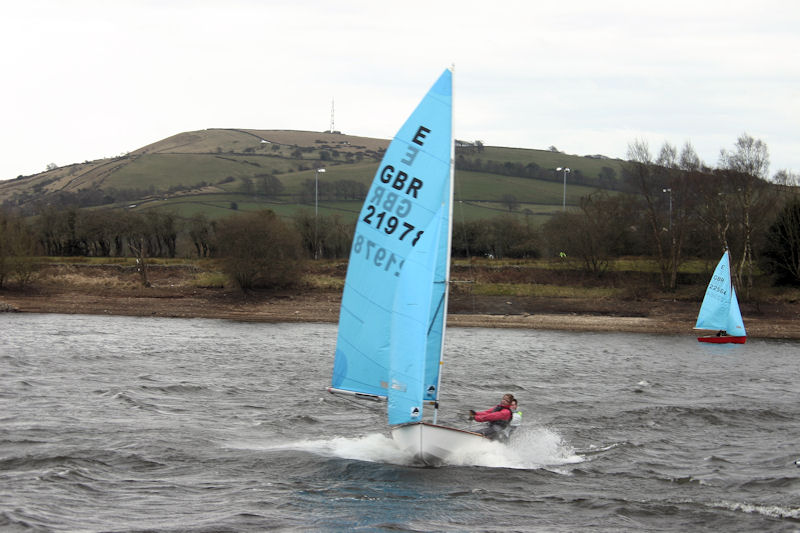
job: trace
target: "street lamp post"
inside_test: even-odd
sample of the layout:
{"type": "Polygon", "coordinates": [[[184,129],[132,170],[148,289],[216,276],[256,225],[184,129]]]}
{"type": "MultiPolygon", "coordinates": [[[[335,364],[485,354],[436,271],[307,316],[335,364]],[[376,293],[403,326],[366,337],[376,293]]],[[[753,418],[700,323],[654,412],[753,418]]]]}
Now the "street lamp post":
{"type": "Polygon", "coordinates": [[[671,271],[670,288],[673,289],[676,287],[677,268],[677,252],[675,235],[672,230],[672,192],[671,188],[663,188],[661,192],[669,194],[669,227],[670,249],[670,259],[671,271]]]}
{"type": "Polygon", "coordinates": [[[318,179],[319,173],[324,173],[327,171],[323,168],[318,168],[315,172],[315,218],[317,217],[318,211],[318,179]]]}
{"type": "Polygon", "coordinates": [[[318,168],[315,172],[315,215],[314,250],[314,259],[318,259],[318,187],[319,173],[324,173],[327,171],[323,168],[318,168]]]}
{"type": "Polygon", "coordinates": [[[666,188],[662,189],[663,194],[664,193],[669,193],[669,229],[671,235],[672,233],[672,192],[671,188],[666,188]]]}
{"type": "Polygon", "coordinates": [[[570,168],[565,168],[559,167],[555,170],[558,171],[563,171],[563,194],[562,207],[562,211],[565,211],[566,199],[566,174],[570,172],[570,168]]]}

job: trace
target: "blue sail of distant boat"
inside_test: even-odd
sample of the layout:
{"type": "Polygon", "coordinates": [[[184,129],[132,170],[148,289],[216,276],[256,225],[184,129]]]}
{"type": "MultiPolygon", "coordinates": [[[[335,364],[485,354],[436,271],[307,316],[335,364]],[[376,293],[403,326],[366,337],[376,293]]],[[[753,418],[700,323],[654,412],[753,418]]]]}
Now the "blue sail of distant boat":
{"type": "Polygon", "coordinates": [[[734,288],[731,280],[729,258],[729,254],[727,250],[716,267],[706,291],[698,316],[695,329],[724,330],[731,336],[746,336],[745,330],[734,288]]]}
{"type": "Polygon", "coordinates": [[[746,331],[744,327],[743,319],[740,310],[734,287],[731,284],[731,303],[728,318],[727,325],[725,329],[729,335],[736,336],[746,336],[746,331]]]}
{"type": "Polygon", "coordinates": [[[451,234],[452,174],[452,72],[448,69],[439,78],[391,142],[381,162],[359,216],[352,246],[342,300],[332,382],[333,389],[388,398],[389,424],[421,421],[424,401],[437,400],[440,362],[444,331],[451,234]]]}

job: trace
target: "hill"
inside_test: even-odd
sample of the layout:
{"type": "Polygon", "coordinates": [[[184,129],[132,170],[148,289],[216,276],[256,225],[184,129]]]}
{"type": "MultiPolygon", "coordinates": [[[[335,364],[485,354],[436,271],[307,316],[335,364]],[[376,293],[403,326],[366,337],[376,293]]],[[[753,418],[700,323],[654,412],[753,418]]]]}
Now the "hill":
{"type": "MultiPolygon", "coordinates": [[[[210,129],[181,133],[148,145],[120,157],[78,163],[52,169],[43,173],[0,182],[0,203],[31,213],[34,205],[71,203],[84,207],[104,206],[137,210],[169,209],[186,218],[200,212],[212,218],[229,215],[233,212],[269,208],[284,216],[291,216],[296,210],[314,208],[314,186],[318,186],[318,206],[321,214],[340,213],[346,220],[355,218],[369,184],[389,141],[336,133],[281,130],[210,129]],[[325,168],[324,174],[315,171],[325,168]]],[[[455,197],[463,220],[490,218],[506,212],[541,222],[559,209],[565,199],[568,206],[577,204],[580,198],[598,189],[615,189],[623,162],[596,156],[567,155],[556,151],[484,146],[480,143],[457,141],[455,197]],[[564,199],[563,174],[555,171],[559,167],[570,167],[564,199]]]]}

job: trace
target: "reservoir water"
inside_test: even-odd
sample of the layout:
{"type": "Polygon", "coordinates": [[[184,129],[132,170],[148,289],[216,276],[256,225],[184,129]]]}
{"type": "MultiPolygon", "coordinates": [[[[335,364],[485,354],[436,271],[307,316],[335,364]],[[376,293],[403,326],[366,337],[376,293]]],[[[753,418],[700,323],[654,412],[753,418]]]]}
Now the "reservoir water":
{"type": "Polygon", "coordinates": [[[525,421],[509,445],[488,443],[438,469],[412,467],[389,439],[382,405],[356,402],[327,394],[337,328],[329,324],[261,324],[224,321],[67,315],[0,314],[0,529],[4,531],[309,531],[800,531],[800,437],[800,342],[751,339],[743,346],[705,345],[688,336],[466,328],[448,328],[439,422],[467,428],[467,409],[488,409],[507,391],[518,397],[525,421]]]}

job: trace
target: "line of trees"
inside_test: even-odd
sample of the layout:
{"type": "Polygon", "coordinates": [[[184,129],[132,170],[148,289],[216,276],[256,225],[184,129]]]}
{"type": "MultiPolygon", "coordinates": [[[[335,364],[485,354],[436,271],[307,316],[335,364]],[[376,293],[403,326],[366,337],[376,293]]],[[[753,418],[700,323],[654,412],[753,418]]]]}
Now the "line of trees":
{"type": "MultiPolygon", "coordinates": [[[[454,223],[452,251],[454,255],[523,258],[566,256],[588,273],[602,277],[613,258],[627,255],[655,257],[663,289],[677,288],[679,266],[689,257],[717,259],[725,248],[731,250],[735,278],[743,296],[748,298],[757,266],[774,274],[780,283],[800,283],[800,200],[797,175],[780,171],[771,182],[767,181],[768,151],[762,142],[743,134],[731,151],[721,150],[719,169],[705,167],[688,142],[680,151],[666,142],[655,157],[643,140],[629,144],[628,162],[623,166],[622,187],[629,192],[598,192],[581,199],[579,208],[558,214],[538,229],[526,219],[507,215],[488,220],[454,223]]],[[[0,210],[0,286],[12,276],[23,282],[30,279],[33,262],[28,258],[38,255],[57,256],[136,257],[144,269],[148,258],[200,257],[221,259],[233,279],[244,288],[290,284],[302,258],[347,258],[354,227],[336,215],[315,217],[313,211],[302,210],[287,222],[270,213],[238,213],[227,219],[212,221],[200,214],[187,219],[169,212],[152,210],[56,208],[51,205],[29,219],[0,210]],[[273,273],[241,271],[243,262],[259,263],[261,271],[270,263],[273,273]]],[[[322,192],[322,197],[344,194],[362,198],[366,191],[344,181],[322,192]]],[[[258,187],[275,186],[266,175],[258,187]]],[[[306,181],[306,194],[313,192],[314,180],[306,181]]]]}
{"type": "MultiPolygon", "coordinates": [[[[456,157],[455,166],[457,170],[483,172],[500,175],[557,182],[561,182],[561,174],[556,172],[551,168],[544,168],[533,162],[525,164],[517,162],[500,162],[478,158],[467,158],[463,154],[456,157]]],[[[625,185],[617,179],[616,171],[611,167],[603,166],[597,178],[585,176],[580,169],[573,169],[570,174],[570,180],[572,184],[601,187],[605,189],[620,190],[625,185]]]]}
{"type": "Polygon", "coordinates": [[[32,257],[36,250],[35,241],[26,223],[22,218],[13,216],[0,210],[0,289],[11,276],[16,277],[21,284],[27,284],[35,269],[32,257]]]}
{"type": "MultiPolygon", "coordinates": [[[[666,142],[654,158],[646,142],[636,141],[629,145],[627,162],[623,167],[623,180],[628,190],[637,192],[613,197],[600,193],[581,200],[579,210],[553,217],[543,230],[552,246],[562,245],[583,260],[587,269],[601,274],[610,259],[623,254],[650,255],[658,261],[662,289],[676,289],[678,269],[687,257],[719,257],[726,248],[732,253],[734,278],[745,298],[749,297],[758,264],[768,272],[781,273],[780,279],[785,282],[792,278],[791,274],[800,268],[795,250],[799,247],[796,231],[776,229],[792,223],[795,206],[798,200],[798,177],[786,171],[779,172],[772,183],[766,180],[769,161],[767,146],[762,142],[743,133],[731,151],[721,150],[719,168],[711,169],[701,163],[691,145],[687,143],[680,151],[666,142]]],[[[800,277],[793,277],[795,283],[800,282],[800,277]]]]}
{"type": "MultiPolygon", "coordinates": [[[[269,210],[239,214],[213,222],[201,214],[186,220],[168,212],[155,211],[135,212],[122,209],[106,209],[88,210],[74,207],[65,209],[47,209],[32,221],[0,209],[0,289],[13,277],[21,286],[29,283],[37,267],[36,256],[134,257],[144,286],[149,286],[148,266],[153,258],[197,257],[219,259],[223,271],[242,289],[289,286],[297,282],[302,272],[301,265],[313,245],[304,242],[299,224],[288,224],[269,210]]],[[[307,225],[308,215],[297,218],[307,225]]],[[[331,229],[327,228],[322,235],[327,238],[331,229]]]]}

